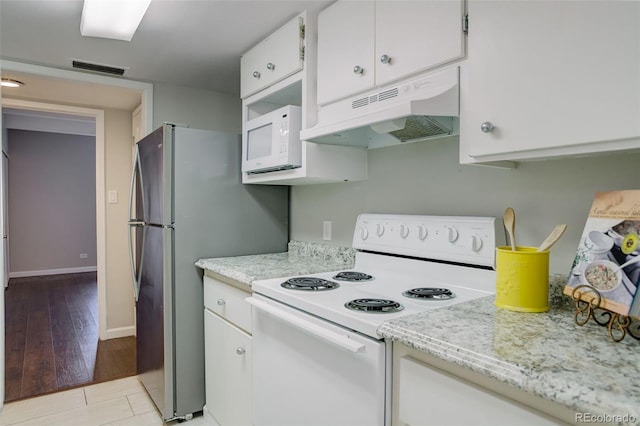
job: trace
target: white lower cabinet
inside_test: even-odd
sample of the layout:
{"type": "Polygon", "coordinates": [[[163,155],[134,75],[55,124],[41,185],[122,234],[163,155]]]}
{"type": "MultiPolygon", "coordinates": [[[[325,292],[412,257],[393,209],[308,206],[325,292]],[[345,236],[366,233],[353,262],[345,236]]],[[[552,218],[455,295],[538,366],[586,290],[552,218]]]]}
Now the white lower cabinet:
{"type": "Polygon", "coordinates": [[[233,426],[250,425],[252,417],[252,336],[234,323],[229,318],[238,318],[238,310],[250,312],[251,308],[243,299],[251,294],[209,277],[205,277],[205,300],[204,319],[205,341],[205,379],[206,401],[204,409],[205,417],[209,424],[224,426],[233,426]],[[213,300],[218,311],[216,313],[211,309],[213,300]],[[213,299],[210,296],[215,294],[217,298],[213,299]]]}
{"type": "MultiPolygon", "coordinates": [[[[394,344],[393,379],[393,400],[392,413],[394,426],[457,425],[561,425],[566,423],[537,409],[512,399],[478,384],[459,377],[454,371],[448,372],[434,366],[428,355],[399,344],[394,344]]],[[[561,415],[565,420],[570,413],[558,413],[557,407],[548,407],[555,415],[561,415]]],[[[508,395],[519,396],[515,390],[508,395]]],[[[457,366],[453,368],[461,371],[465,368],[457,366]]],[[[541,402],[531,400],[535,405],[541,402]]]]}

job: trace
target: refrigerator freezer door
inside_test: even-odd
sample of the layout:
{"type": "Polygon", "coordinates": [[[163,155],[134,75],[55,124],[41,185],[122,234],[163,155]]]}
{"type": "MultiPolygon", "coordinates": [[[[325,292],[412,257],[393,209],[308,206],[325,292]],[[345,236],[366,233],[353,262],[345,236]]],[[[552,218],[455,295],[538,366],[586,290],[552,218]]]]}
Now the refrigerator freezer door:
{"type": "Polygon", "coordinates": [[[175,410],[174,396],[173,361],[173,349],[174,345],[171,307],[173,300],[171,279],[172,273],[171,251],[172,245],[172,229],[155,226],[145,226],[145,240],[142,248],[144,260],[141,270],[140,286],[136,312],[137,340],[137,369],[138,375],[165,420],[172,418],[175,410]]]}

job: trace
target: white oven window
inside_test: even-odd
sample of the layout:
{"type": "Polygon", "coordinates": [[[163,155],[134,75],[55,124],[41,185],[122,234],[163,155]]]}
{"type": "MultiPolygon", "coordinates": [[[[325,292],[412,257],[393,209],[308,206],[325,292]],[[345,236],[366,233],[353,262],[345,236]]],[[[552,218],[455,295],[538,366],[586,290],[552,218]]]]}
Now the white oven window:
{"type": "Polygon", "coordinates": [[[247,140],[247,160],[253,160],[259,158],[269,157],[271,155],[272,141],[272,122],[265,125],[248,131],[247,140]]]}

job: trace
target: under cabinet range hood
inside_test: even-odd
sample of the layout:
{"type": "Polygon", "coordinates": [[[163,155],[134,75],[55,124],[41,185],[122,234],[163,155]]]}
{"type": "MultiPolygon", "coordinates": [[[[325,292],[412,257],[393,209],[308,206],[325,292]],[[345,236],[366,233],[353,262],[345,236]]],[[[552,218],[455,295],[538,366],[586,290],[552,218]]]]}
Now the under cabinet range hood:
{"type": "Polygon", "coordinates": [[[300,139],[319,143],[362,147],[370,149],[403,143],[420,141],[458,134],[459,98],[459,67],[455,67],[379,88],[369,92],[318,107],[318,125],[301,131],[300,139]]]}

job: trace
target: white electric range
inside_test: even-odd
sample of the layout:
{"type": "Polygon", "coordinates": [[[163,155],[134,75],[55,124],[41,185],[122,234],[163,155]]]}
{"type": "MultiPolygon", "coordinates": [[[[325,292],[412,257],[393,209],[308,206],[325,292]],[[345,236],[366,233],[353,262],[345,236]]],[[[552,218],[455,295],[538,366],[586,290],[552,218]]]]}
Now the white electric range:
{"type": "Polygon", "coordinates": [[[503,225],[494,218],[482,217],[364,214],[358,217],[352,245],[357,249],[354,268],[310,275],[256,281],[251,285],[254,293],[247,301],[253,305],[253,416],[255,425],[385,425],[390,423],[391,344],[379,338],[375,331],[384,321],[489,296],[495,292],[495,247],[504,243],[503,225]]]}

